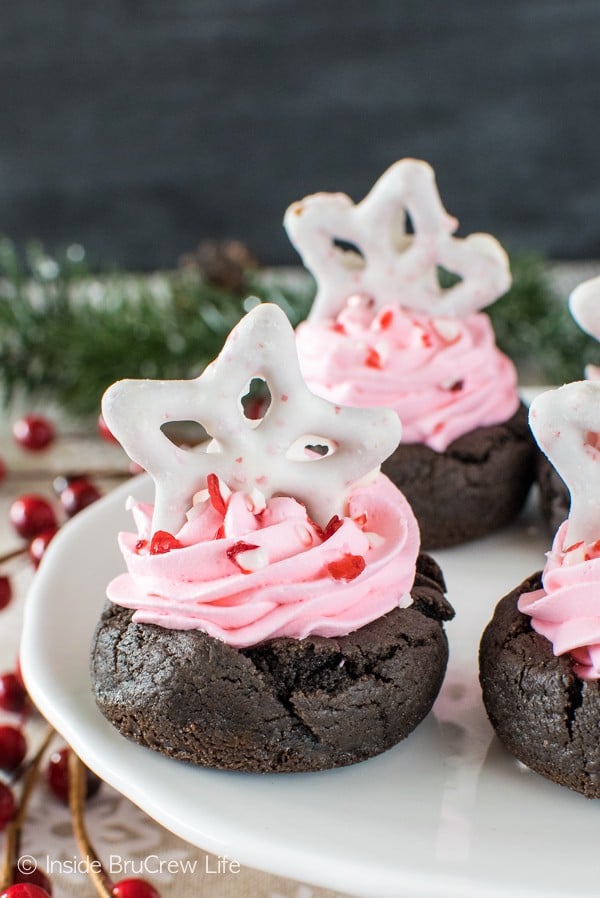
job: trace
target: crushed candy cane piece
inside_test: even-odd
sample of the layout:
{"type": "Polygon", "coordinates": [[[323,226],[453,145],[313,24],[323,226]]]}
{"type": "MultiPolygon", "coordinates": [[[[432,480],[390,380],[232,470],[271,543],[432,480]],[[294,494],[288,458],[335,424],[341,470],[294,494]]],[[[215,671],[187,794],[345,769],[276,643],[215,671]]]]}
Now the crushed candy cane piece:
{"type": "Polygon", "coordinates": [[[353,580],[360,575],[367,565],[363,556],[346,553],[340,559],[330,562],[326,567],[331,578],[337,581],[343,581],[348,582],[353,580]]]}
{"type": "Polygon", "coordinates": [[[153,535],[150,544],[150,555],[164,554],[174,549],[179,549],[183,547],[173,534],[166,531],[158,530],[153,535]]]}
{"type": "Polygon", "coordinates": [[[207,474],[207,487],[211,502],[216,511],[224,515],[227,510],[227,502],[231,494],[229,488],[213,473],[207,474]]]}

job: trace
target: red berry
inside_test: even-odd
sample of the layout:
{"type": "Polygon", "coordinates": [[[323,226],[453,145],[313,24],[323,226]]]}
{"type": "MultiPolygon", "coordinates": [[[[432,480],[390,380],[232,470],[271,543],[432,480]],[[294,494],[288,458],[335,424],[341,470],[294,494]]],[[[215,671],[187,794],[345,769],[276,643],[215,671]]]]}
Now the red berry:
{"type": "Polygon", "coordinates": [[[24,680],[22,674],[20,658],[17,657],[15,665],[14,675],[18,683],[26,690],[24,680]]]}
{"type": "Polygon", "coordinates": [[[0,709],[14,713],[20,713],[24,710],[27,699],[27,692],[22,682],[15,673],[5,673],[0,676],[0,709]]]}
{"type": "MultiPolygon", "coordinates": [[[[46,779],[49,786],[56,797],[60,799],[63,803],[68,804],[69,798],[69,750],[67,746],[51,754],[46,770],[46,779]]],[[[86,799],[94,796],[100,788],[101,784],[101,780],[87,768],[86,771],[86,799]]]]}
{"type": "Polygon", "coordinates": [[[26,415],[14,422],[13,427],[13,436],[17,443],[25,449],[29,451],[38,451],[44,449],[51,444],[55,437],[55,430],[53,424],[46,418],[40,415],[26,415]]]}
{"type": "Polygon", "coordinates": [[[19,497],[10,505],[9,518],[11,523],[18,534],[27,539],[32,539],[43,531],[56,527],[57,521],[53,508],[47,500],[41,496],[34,494],[27,494],[19,497]]]}
{"type": "Polygon", "coordinates": [[[113,898],[161,898],[160,894],[154,887],[144,880],[138,879],[126,879],[120,881],[114,885],[112,892],[113,898]]]}
{"type": "Polygon", "coordinates": [[[60,501],[67,515],[71,517],[94,502],[101,497],[101,493],[97,487],[84,477],[80,477],[70,482],[60,493],[60,501]]]}
{"type": "Polygon", "coordinates": [[[57,527],[43,531],[35,537],[30,544],[28,551],[29,557],[35,569],[37,569],[49,543],[58,531],[57,527]]]}
{"type": "Polygon", "coordinates": [[[12,771],[17,769],[24,759],[27,751],[27,744],[24,736],[21,730],[16,727],[8,725],[0,725],[0,768],[7,771],[12,771]]]}
{"type": "Polygon", "coordinates": [[[9,577],[5,576],[0,576],[0,610],[2,610],[8,606],[12,598],[12,586],[9,577]]]}
{"type": "Polygon", "coordinates": [[[35,884],[31,883],[17,883],[10,886],[0,894],[0,898],[50,898],[51,893],[44,888],[39,887],[35,884]]]}
{"type": "MultiPolygon", "coordinates": [[[[22,884],[34,887],[41,890],[42,895],[47,896],[52,896],[52,886],[49,877],[38,867],[32,867],[31,871],[21,870],[17,867],[13,868],[12,876],[14,884],[22,884]]],[[[37,894],[39,897],[39,892],[28,893],[34,898],[37,894]]]]}
{"type": "Polygon", "coordinates": [[[15,800],[11,789],[4,783],[0,782],[0,830],[5,828],[6,826],[14,816],[16,808],[15,800]]]}
{"type": "Polygon", "coordinates": [[[366,565],[365,559],[362,556],[346,553],[338,560],[330,562],[327,566],[328,572],[332,579],[337,580],[350,581],[354,579],[365,569],[366,565]]]}
{"type": "Polygon", "coordinates": [[[119,442],[112,432],[109,428],[102,414],[100,414],[98,418],[97,425],[97,429],[99,434],[105,441],[118,444],[119,442]]]}

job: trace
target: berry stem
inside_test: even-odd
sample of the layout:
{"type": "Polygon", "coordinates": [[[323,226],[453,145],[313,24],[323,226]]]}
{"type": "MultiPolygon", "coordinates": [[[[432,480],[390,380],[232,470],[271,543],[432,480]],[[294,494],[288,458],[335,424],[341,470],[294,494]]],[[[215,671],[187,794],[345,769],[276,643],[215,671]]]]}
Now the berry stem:
{"type": "Polygon", "coordinates": [[[73,831],[80,855],[86,861],[86,869],[100,898],[112,898],[114,884],[110,879],[91,843],[84,823],[84,807],[86,792],[86,769],[81,761],[74,751],[70,748],[69,757],[69,804],[72,820],[73,831]]]}
{"type": "Polygon", "coordinates": [[[27,553],[29,547],[26,545],[13,550],[0,556],[0,565],[4,564],[27,553]]]}
{"type": "Polygon", "coordinates": [[[26,814],[28,803],[39,773],[41,762],[46,751],[55,735],[54,729],[49,727],[34,756],[24,769],[23,784],[16,815],[7,827],[5,831],[4,849],[0,869],[0,892],[12,884],[13,871],[18,859],[21,833],[26,814]]]}
{"type": "MultiPolygon", "coordinates": [[[[77,471],[77,477],[113,480],[125,480],[131,478],[133,474],[125,467],[123,468],[111,468],[91,470],[85,470],[77,471]]],[[[27,468],[7,472],[6,478],[6,482],[17,483],[22,481],[29,482],[32,480],[43,480],[48,478],[49,473],[52,474],[48,469],[43,470],[31,469],[27,468]]]]}

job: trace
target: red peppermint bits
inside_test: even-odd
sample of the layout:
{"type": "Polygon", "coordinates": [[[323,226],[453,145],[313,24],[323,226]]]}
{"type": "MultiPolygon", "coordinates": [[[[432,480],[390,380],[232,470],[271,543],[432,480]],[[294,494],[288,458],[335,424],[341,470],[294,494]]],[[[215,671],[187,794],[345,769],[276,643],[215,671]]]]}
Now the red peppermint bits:
{"type": "Polygon", "coordinates": [[[393,321],[393,312],[389,309],[382,312],[379,318],[379,325],[382,330],[387,330],[391,325],[393,321]]]}
{"type": "Polygon", "coordinates": [[[367,514],[363,513],[353,518],[354,523],[363,530],[366,525],[367,521],[367,514]]]}
{"type": "Polygon", "coordinates": [[[230,560],[235,561],[237,555],[243,552],[255,550],[255,549],[260,548],[255,544],[247,543],[243,541],[238,541],[228,548],[226,552],[227,556],[230,560]]]}
{"type": "Polygon", "coordinates": [[[595,542],[588,547],[588,551],[586,553],[586,560],[594,559],[600,556],[600,540],[596,540],[595,542]]]}
{"type": "Polygon", "coordinates": [[[365,360],[365,366],[376,369],[381,369],[382,367],[381,357],[375,348],[371,347],[368,351],[365,360]]]}
{"type": "Polygon", "coordinates": [[[344,581],[348,582],[353,580],[360,575],[367,565],[363,556],[346,553],[340,559],[330,562],[327,566],[328,572],[332,579],[339,581],[344,581]]]}
{"type": "Polygon", "coordinates": [[[148,545],[148,540],[144,539],[141,539],[136,542],[135,549],[136,552],[139,553],[145,549],[148,545]]]}
{"type": "Polygon", "coordinates": [[[323,534],[323,539],[326,540],[330,538],[342,525],[343,521],[338,515],[334,515],[329,521],[324,529],[323,534]]]}
{"type": "Polygon", "coordinates": [[[308,522],[314,529],[321,540],[325,541],[331,537],[343,524],[343,520],[337,515],[333,515],[324,528],[308,517],[308,522]]]}
{"type": "Polygon", "coordinates": [[[170,532],[158,530],[153,535],[150,543],[150,547],[149,551],[150,555],[164,554],[174,549],[182,548],[182,545],[170,532]]]}
{"type": "Polygon", "coordinates": [[[220,489],[219,480],[216,474],[210,473],[207,477],[207,487],[209,494],[210,500],[216,511],[225,516],[227,509],[227,505],[223,497],[220,489]]]}

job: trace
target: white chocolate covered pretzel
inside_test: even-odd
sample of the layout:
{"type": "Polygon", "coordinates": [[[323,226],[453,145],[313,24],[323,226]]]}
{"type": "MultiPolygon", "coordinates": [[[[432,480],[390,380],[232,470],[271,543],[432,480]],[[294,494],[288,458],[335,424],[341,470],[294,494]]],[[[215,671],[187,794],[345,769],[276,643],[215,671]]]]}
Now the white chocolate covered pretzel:
{"type": "Polygon", "coordinates": [[[317,523],[324,524],[335,514],[343,514],[347,495],[352,485],[378,467],[398,445],[402,428],[395,412],[379,408],[364,409],[342,408],[310,393],[300,373],[293,330],[284,312],[274,304],[257,305],[231,332],[218,358],[196,379],[179,381],[121,380],[105,391],[101,410],[108,425],[132,459],[148,471],[156,483],[156,496],[153,529],[176,533],[184,523],[195,494],[207,486],[209,474],[214,474],[231,489],[252,495],[255,490],[268,499],[274,495],[287,495],[302,501],[317,523]],[[178,448],[160,429],[168,421],[192,421],[200,422],[213,439],[194,450],[178,448]],[[264,418],[257,422],[246,417],[240,401],[254,377],[266,380],[272,399],[264,418]],[[323,456],[310,449],[316,445],[328,450],[323,456]]]}
{"type": "Polygon", "coordinates": [[[433,170],[426,162],[408,158],[395,163],[380,178],[363,201],[355,205],[347,195],[340,193],[317,193],[291,205],[286,212],[284,222],[288,235],[317,282],[317,294],[310,315],[311,319],[335,318],[352,295],[366,298],[374,310],[390,305],[398,305],[441,317],[464,317],[491,304],[510,287],[511,280],[507,255],[496,239],[487,234],[476,233],[463,238],[453,237],[459,222],[445,211],[439,196],[433,170]],[[460,282],[444,289],[439,282],[439,267],[459,276],[460,282]],[[407,215],[412,222],[414,234],[408,233],[407,215]]]}
{"type": "Polygon", "coordinates": [[[531,428],[538,443],[567,486],[571,497],[571,503],[565,545],[570,546],[580,541],[590,545],[600,538],[600,381],[588,381],[570,383],[537,396],[531,406],[529,418],[531,428]]]}
{"type": "MultiPolygon", "coordinates": [[[[582,330],[600,342],[600,277],[595,277],[580,284],[574,289],[569,298],[569,307],[572,316],[582,330]]],[[[600,380],[600,367],[589,364],[585,368],[585,377],[590,380],[600,380]]]]}

